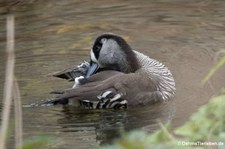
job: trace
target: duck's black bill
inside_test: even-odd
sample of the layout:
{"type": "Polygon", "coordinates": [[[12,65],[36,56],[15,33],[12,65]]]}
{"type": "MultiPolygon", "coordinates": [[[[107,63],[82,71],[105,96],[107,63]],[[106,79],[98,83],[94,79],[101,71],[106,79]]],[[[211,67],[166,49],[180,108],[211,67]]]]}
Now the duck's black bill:
{"type": "Polygon", "coordinates": [[[96,73],[99,68],[98,64],[94,62],[92,62],[91,65],[88,70],[86,76],[87,78],[96,73]]]}

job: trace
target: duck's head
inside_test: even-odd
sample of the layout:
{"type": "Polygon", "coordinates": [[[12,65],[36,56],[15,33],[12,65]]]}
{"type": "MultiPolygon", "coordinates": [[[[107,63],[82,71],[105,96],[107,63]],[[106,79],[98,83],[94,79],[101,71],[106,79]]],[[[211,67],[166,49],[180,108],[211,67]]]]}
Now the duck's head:
{"type": "Polygon", "coordinates": [[[113,34],[103,34],[98,37],[95,41],[90,54],[91,56],[90,67],[87,73],[86,77],[88,77],[97,72],[103,70],[114,70],[122,72],[127,73],[135,72],[139,67],[138,61],[134,52],[131,48],[123,38],[117,35],[113,34]]]}

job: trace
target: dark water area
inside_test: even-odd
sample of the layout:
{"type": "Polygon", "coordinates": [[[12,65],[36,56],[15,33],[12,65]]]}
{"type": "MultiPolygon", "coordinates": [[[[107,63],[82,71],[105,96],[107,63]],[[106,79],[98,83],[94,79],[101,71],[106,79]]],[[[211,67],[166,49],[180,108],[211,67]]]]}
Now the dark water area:
{"type": "MultiPolygon", "coordinates": [[[[56,140],[55,145],[48,148],[59,148],[63,149],[76,148],[92,148],[102,143],[111,142],[112,138],[116,138],[120,132],[127,130],[142,129],[149,132],[153,132],[159,128],[158,122],[166,123],[171,122],[174,128],[186,122],[191,114],[204,104],[214,95],[218,94],[220,90],[225,84],[225,68],[220,69],[206,85],[201,85],[202,80],[219,59],[225,49],[225,1],[221,0],[156,0],[146,0],[142,1],[134,0],[127,1],[119,0],[100,1],[54,0],[26,0],[15,2],[0,2],[0,99],[2,99],[4,81],[5,77],[6,15],[9,10],[15,15],[16,33],[16,76],[20,87],[22,98],[22,102],[25,106],[54,96],[48,93],[55,89],[61,89],[71,87],[73,83],[55,78],[49,77],[48,74],[54,72],[76,65],[85,60],[89,60],[89,52],[93,42],[98,35],[106,32],[110,32],[121,35],[127,40],[131,47],[147,55],[164,63],[171,71],[174,76],[176,83],[176,98],[171,102],[133,108],[126,110],[87,110],[77,109],[71,106],[65,107],[60,106],[40,107],[23,107],[24,139],[37,135],[46,135],[52,137],[56,140]]],[[[2,107],[2,100],[0,100],[0,107],[2,107]]]]}

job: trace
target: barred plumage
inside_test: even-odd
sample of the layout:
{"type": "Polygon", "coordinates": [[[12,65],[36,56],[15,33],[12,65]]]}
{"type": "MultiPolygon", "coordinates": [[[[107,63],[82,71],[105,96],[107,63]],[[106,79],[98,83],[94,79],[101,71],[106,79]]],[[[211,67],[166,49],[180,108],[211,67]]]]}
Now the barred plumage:
{"type": "Polygon", "coordinates": [[[65,71],[54,76],[69,79],[75,76],[80,71],[75,79],[75,84],[72,89],[67,90],[57,97],[53,103],[67,103],[60,101],[69,99],[74,100],[80,100],[80,107],[91,109],[118,108],[127,108],[128,105],[133,106],[146,104],[158,101],[166,101],[173,98],[175,94],[175,81],[169,69],[164,65],[158,61],[150,58],[142,53],[132,50],[131,48],[122,37],[112,34],[103,34],[96,39],[90,53],[91,58],[90,63],[85,63],[76,69],[72,69],[71,71],[65,71]]]}
{"type": "Polygon", "coordinates": [[[117,94],[113,96],[111,96],[112,91],[108,91],[104,92],[101,96],[98,96],[99,100],[97,101],[84,100],[80,100],[80,105],[82,108],[89,109],[104,109],[108,108],[119,109],[126,109],[127,107],[127,101],[121,98],[122,97],[121,94],[117,94]],[[108,95],[105,95],[106,94],[108,95]]]}
{"type": "Polygon", "coordinates": [[[135,51],[136,54],[140,64],[142,65],[141,69],[137,71],[144,71],[149,74],[146,76],[153,77],[151,76],[156,76],[158,84],[157,88],[159,92],[160,91],[162,99],[165,101],[169,99],[174,97],[175,95],[175,90],[176,90],[175,86],[175,82],[173,77],[169,69],[164,65],[158,61],[150,58],[147,56],[139,52],[135,51]]]}

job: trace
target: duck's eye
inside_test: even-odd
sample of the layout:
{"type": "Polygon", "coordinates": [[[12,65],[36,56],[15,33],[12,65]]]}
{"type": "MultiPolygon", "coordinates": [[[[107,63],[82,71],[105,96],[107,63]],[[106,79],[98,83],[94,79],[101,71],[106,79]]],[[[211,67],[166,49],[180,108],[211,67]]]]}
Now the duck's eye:
{"type": "Polygon", "coordinates": [[[100,49],[101,51],[102,45],[101,43],[97,43],[94,47],[93,49],[95,53],[99,53],[100,49]]]}

